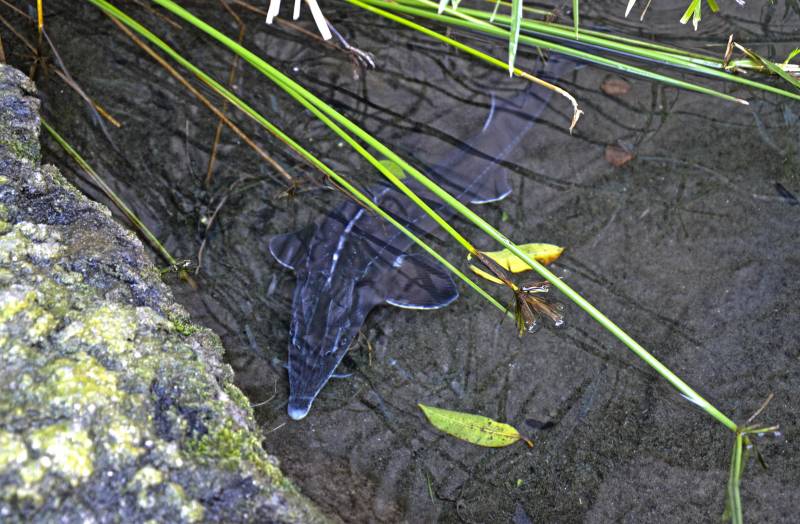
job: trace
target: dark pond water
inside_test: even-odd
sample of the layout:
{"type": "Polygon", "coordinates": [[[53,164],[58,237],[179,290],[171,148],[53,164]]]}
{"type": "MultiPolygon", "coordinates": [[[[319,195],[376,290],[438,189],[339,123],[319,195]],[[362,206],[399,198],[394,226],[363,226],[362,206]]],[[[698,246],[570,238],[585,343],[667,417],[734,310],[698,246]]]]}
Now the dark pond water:
{"type": "MultiPolygon", "coordinates": [[[[262,131],[236,114],[241,126],[302,185],[290,196],[284,181],[228,130],[224,130],[210,186],[204,183],[217,120],[91,5],[71,2],[48,2],[49,28],[65,64],[85,89],[124,124],[108,131],[119,152],[115,152],[75,95],[54,75],[38,76],[49,119],[80,150],[178,258],[195,259],[203,239],[207,240],[196,290],[171,276],[176,294],[198,320],[221,334],[238,384],[254,402],[265,445],[300,488],[326,511],[346,521],[588,522],[714,521],[722,513],[732,435],[673,391],[666,383],[574,306],[568,310],[568,328],[518,339],[512,326],[479,297],[465,289],[457,303],[437,312],[377,308],[341,367],[353,377],[329,382],[306,419],[295,423],[286,416],[288,388],[285,370],[293,277],[267,254],[269,238],[307,225],[342,197],[262,131]],[[479,448],[437,433],[422,417],[417,402],[487,415],[514,424],[535,441],[535,447],[479,448]],[[218,210],[208,234],[205,223],[218,210]],[[552,423],[545,430],[532,421],[552,423]]],[[[800,387],[798,282],[800,205],[786,194],[800,194],[800,104],[762,93],[732,89],[752,104],[744,107],[629,77],[630,92],[610,97],[599,88],[611,73],[587,65],[561,81],[579,100],[586,114],[571,137],[567,130],[569,106],[557,99],[512,157],[514,193],[504,201],[476,208],[516,242],[549,241],[567,248],[554,270],[720,409],[737,421],[745,420],[771,392],[776,394],[762,420],[781,423],[784,439],[760,441],[769,471],[752,464],[743,484],[745,515],[752,522],[791,522],[800,503],[800,462],[796,401],[800,387]],[[603,155],[610,144],[630,149],[636,158],[623,167],[612,167],[603,155]]],[[[378,67],[356,77],[348,55],[314,43],[288,26],[264,27],[263,16],[235,7],[245,25],[244,43],[390,144],[403,143],[411,133],[425,135],[425,147],[445,149],[469,134],[485,119],[489,88],[506,95],[525,85],[433,41],[351,7],[332,2],[322,7],[352,43],[374,54],[378,67]]],[[[724,15],[705,17],[698,32],[677,23],[686,1],[653,2],[644,25],[622,18],[623,4],[604,2],[583,5],[583,18],[594,25],[722,53],[728,34],[780,58],[797,43],[800,26],[797,3],[723,5],[724,15]]],[[[239,68],[234,90],[341,172],[365,183],[376,175],[308,115],[247,66],[239,68]]],[[[179,30],[136,2],[125,7],[221,81],[229,75],[231,56],[183,23],[179,30]]],[[[231,35],[238,31],[233,18],[216,2],[189,2],[186,6],[231,35]]],[[[101,201],[54,145],[47,141],[46,156],[101,201]]],[[[11,61],[24,64],[28,53],[3,29],[3,43],[11,61]]],[[[504,45],[457,32],[460,39],[504,57],[504,45]]],[[[488,239],[462,226],[480,248],[494,248],[488,239]]],[[[455,261],[464,255],[450,243],[435,243],[455,261]]],[[[520,65],[531,67],[536,56],[527,50],[520,65]]]]}

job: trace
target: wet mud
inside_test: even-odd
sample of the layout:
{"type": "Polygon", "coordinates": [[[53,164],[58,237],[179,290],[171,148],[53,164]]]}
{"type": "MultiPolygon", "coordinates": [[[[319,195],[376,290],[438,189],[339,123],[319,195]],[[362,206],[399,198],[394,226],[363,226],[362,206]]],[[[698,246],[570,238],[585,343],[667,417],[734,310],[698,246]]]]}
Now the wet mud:
{"type": "MultiPolygon", "coordinates": [[[[466,288],[456,303],[440,311],[416,312],[387,307],[375,309],[339,370],[353,376],[328,383],[304,421],[290,421],[286,413],[288,387],[285,369],[294,276],[268,256],[269,238],[307,225],[344,197],[243,117],[236,120],[301,184],[294,189],[229,131],[224,129],[210,186],[204,183],[217,120],[92,6],[53,1],[49,27],[63,59],[82,86],[124,124],[108,129],[113,148],[75,95],[52,73],[39,79],[47,115],[177,257],[195,260],[202,241],[206,241],[196,290],[169,274],[174,291],[197,320],[221,334],[239,386],[255,405],[266,449],[280,458],[283,470],[316,504],[345,521],[586,522],[710,522],[722,515],[733,434],[696,408],[575,306],[569,306],[567,328],[518,339],[513,324],[466,288]],[[534,447],[479,448],[436,432],[416,407],[417,402],[485,415],[513,424],[535,441],[534,447]]],[[[714,405],[736,421],[745,421],[771,392],[776,395],[761,420],[781,424],[782,438],[757,440],[770,470],[750,462],[741,491],[747,521],[792,522],[800,501],[800,455],[797,442],[798,346],[796,330],[800,322],[797,234],[800,209],[800,104],[774,96],[706,81],[750,101],[747,107],[628,77],[629,91],[605,93],[601,86],[615,73],[585,65],[561,79],[587,113],[570,136],[568,102],[556,99],[511,159],[513,192],[506,200],[474,208],[516,242],[552,242],[567,248],[554,270],[714,405]],[[633,154],[632,160],[616,167],[605,158],[609,145],[633,154]]],[[[378,69],[360,72],[345,53],[307,42],[305,36],[286,26],[263,27],[263,16],[235,8],[246,24],[245,43],[389,144],[409,144],[433,153],[454,146],[485,120],[490,90],[511,95],[525,85],[460,53],[366,13],[337,4],[327,7],[331,20],[353,44],[374,54],[378,69]]],[[[651,5],[645,30],[660,39],[721,53],[731,31],[742,41],[779,43],[758,48],[781,59],[790,50],[800,19],[792,4],[725,6],[723,15],[703,17],[699,32],[678,24],[685,2],[651,5]]],[[[343,173],[367,185],[377,174],[253,70],[240,64],[234,90],[343,173]]],[[[183,23],[180,30],[133,3],[128,8],[216,78],[227,79],[232,57],[183,23]]],[[[635,33],[639,24],[622,18],[623,5],[587,5],[583,17],[607,28],[635,33]]],[[[236,22],[216,3],[189,2],[185,6],[235,37],[236,22]]],[[[456,32],[460,39],[505,57],[503,44],[456,32]]],[[[8,58],[21,64],[27,52],[3,32],[8,58]]],[[[480,248],[494,249],[496,245],[465,224],[459,225],[480,248]]],[[[51,142],[45,153],[68,174],[71,164],[51,142]]],[[[464,258],[453,242],[434,241],[452,261],[464,258]]],[[[105,200],[73,171],[73,179],[99,200],[105,200]]],[[[537,57],[528,51],[519,65],[530,66],[537,57]]]]}

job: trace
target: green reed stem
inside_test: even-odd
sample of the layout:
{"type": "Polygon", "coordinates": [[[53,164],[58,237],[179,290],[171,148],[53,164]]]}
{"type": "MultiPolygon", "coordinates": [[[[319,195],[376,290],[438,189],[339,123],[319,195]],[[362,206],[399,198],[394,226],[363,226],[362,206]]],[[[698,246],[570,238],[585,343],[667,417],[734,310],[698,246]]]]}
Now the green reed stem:
{"type": "MultiPolygon", "coordinates": [[[[770,92],[800,101],[800,94],[719,70],[721,63],[710,59],[671,53],[665,51],[640,47],[633,44],[600,37],[591,32],[582,29],[580,43],[593,44],[617,51],[687,69],[696,73],[770,92]]],[[[509,38],[509,30],[490,23],[491,12],[462,8],[458,10],[446,9],[446,14],[440,15],[431,10],[427,0],[400,0],[396,2],[388,2],[381,0],[347,0],[351,3],[364,2],[370,5],[476,31],[502,38],[509,38]]],[[[743,100],[710,88],[675,78],[564,45],[523,34],[519,38],[520,42],[609,67],[649,79],[731,101],[746,104],[743,100]]],[[[571,30],[563,26],[526,19],[522,21],[522,27],[533,32],[577,42],[571,30]]],[[[497,15],[496,20],[510,25],[510,16],[497,15]]],[[[389,18],[412,28],[404,19],[389,18]]],[[[385,14],[372,10],[377,14],[385,14]]]]}
{"type": "Polygon", "coordinates": [[[105,0],[87,0],[126,25],[157,47],[244,113],[295,151],[312,165],[348,191],[363,204],[389,222],[433,257],[499,310],[509,314],[505,307],[425,242],[393,218],[355,187],[254,109],[221,84],[202,71],[142,25],[105,0]]]}
{"type": "MultiPolygon", "coordinates": [[[[232,50],[276,83],[296,93],[318,108],[322,112],[395,163],[425,187],[507,249],[516,255],[588,314],[630,349],[695,404],[732,431],[736,431],[737,425],[702,397],[641,346],[631,337],[564,282],[538,262],[528,256],[513,243],[492,226],[397,155],[355,124],[297,83],[239,44],[199,19],[170,0],[155,0],[156,3],[205,32],[232,50]]],[[[351,4],[362,4],[356,0],[349,0],[351,4]]],[[[383,173],[389,170],[382,166],[379,170],[383,173]]],[[[393,184],[398,179],[390,173],[393,184]]],[[[101,0],[88,0],[94,2],[101,0]]]]}
{"type": "Polygon", "coordinates": [[[155,236],[138,217],[106,183],[68,142],[42,117],[41,124],[64,150],[81,168],[89,177],[92,182],[103,192],[171,266],[177,266],[178,262],[176,260],[159,241],[155,236]]]}

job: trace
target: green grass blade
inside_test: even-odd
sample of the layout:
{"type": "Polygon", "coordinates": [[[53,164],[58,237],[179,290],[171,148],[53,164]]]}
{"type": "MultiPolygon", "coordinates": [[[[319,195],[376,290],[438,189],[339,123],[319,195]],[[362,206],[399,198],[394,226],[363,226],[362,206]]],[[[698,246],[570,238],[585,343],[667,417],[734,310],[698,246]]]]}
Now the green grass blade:
{"type": "MultiPolygon", "coordinates": [[[[500,0],[498,0],[495,4],[491,15],[489,19],[490,22],[494,22],[494,20],[498,12],[498,10],[501,4],[500,0]]],[[[792,57],[788,58],[787,59],[787,63],[791,58],[792,57]]]]}
{"type": "Polygon", "coordinates": [[[579,40],[579,0],[573,0],[573,14],[574,36],[576,40],[579,40]]]}
{"type": "Polygon", "coordinates": [[[106,183],[71,145],[42,117],[41,122],[42,126],[56,141],[64,150],[81,168],[89,177],[93,184],[97,186],[114,204],[126,217],[146,239],[157,252],[172,266],[177,266],[178,262],[167,250],[150,230],[113,190],[106,183]]]}
{"type": "Polygon", "coordinates": [[[307,161],[349,192],[363,204],[387,220],[484,298],[501,311],[508,314],[507,308],[501,304],[483,289],[426,243],[385,212],[365,195],[290,137],[230,91],[191,63],[142,25],[105,0],[87,0],[126,25],[148,40],[193,74],[236,107],[252,118],[268,131],[276,136],[307,161]]]}
{"type": "MultiPolygon", "coordinates": [[[[228,37],[198,19],[170,0],[155,0],[156,3],[165,7],[184,20],[191,23],[237,53],[271,79],[282,85],[290,95],[301,97],[347,129],[398,165],[407,173],[460,214],[522,260],[582,309],[636,354],[696,405],[731,430],[736,431],[737,425],[697,393],[646,350],[624,331],[563,281],[538,262],[531,258],[501,233],[462,203],[443,190],[399,156],[304,88],[228,37]]],[[[397,179],[387,168],[376,161],[380,171],[397,186],[397,179]]]]}
{"type": "MultiPolygon", "coordinates": [[[[706,55],[621,37],[583,29],[581,33],[581,41],[601,47],[688,70],[695,73],[769,92],[800,101],[800,94],[729,73],[723,70],[722,60],[706,55]]],[[[362,0],[369,4],[462,27],[506,39],[508,31],[488,22],[489,12],[463,8],[456,12],[448,11],[446,16],[432,13],[429,0],[399,0],[395,3],[378,0],[362,0]]],[[[644,69],[606,58],[593,53],[583,52],[572,56],[658,81],[732,101],[740,100],[710,88],[696,89],[697,84],[678,80],[671,77],[650,72],[644,69]]],[[[526,19],[522,23],[522,29],[544,36],[553,36],[568,40],[574,39],[572,27],[526,19]]],[[[551,42],[523,34],[519,39],[523,44],[556,49],[555,45],[547,47],[551,42]]],[[[736,62],[736,67],[764,69],[760,62],[748,59],[736,62]]],[[[497,24],[510,26],[510,17],[506,15],[496,15],[497,24]]],[[[559,49],[573,49],[564,43],[559,49]]]]}
{"type": "Polygon", "coordinates": [[[743,524],[743,515],[741,501],[740,486],[743,469],[742,459],[744,442],[743,441],[743,435],[737,431],[732,452],[727,489],[726,507],[723,519],[730,519],[733,524],[743,524]]]}
{"type": "MultiPolygon", "coordinates": [[[[526,44],[560,53],[594,63],[607,66],[618,70],[677,87],[717,97],[726,100],[746,105],[747,102],[733,96],[702,86],[654,72],[566,46],[526,35],[520,35],[520,41],[526,44]]],[[[509,31],[491,24],[477,24],[473,21],[453,16],[438,15],[427,10],[378,0],[346,0],[350,3],[357,5],[369,4],[373,12],[379,12],[374,6],[379,5],[386,8],[459,26],[479,31],[505,39],[509,37],[509,31]]],[[[410,27],[417,25],[405,19],[394,17],[392,19],[410,27]]],[[[436,33],[424,27],[426,34],[436,33]]]]}
{"type": "Polygon", "coordinates": [[[521,22],[523,17],[523,13],[522,9],[523,5],[523,0],[512,0],[512,4],[511,27],[509,35],[509,56],[508,63],[509,75],[513,76],[514,65],[519,41],[521,22]]]}

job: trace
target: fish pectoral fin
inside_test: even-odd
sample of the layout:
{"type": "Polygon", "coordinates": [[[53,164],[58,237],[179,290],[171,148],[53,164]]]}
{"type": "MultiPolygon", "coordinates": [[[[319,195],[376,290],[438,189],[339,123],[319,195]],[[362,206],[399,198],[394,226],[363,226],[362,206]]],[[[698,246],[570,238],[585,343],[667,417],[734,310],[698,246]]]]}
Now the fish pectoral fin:
{"type": "Polygon", "coordinates": [[[390,305],[411,309],[437,309],[447,306],[458,297],[458,290],[449,272],[431,257],[423,254],[404,254],[398,256],[393,265],[393,270],[386,273],[385,283],[387,291],[385,302],[390,305]]]}
{"type": "Polygon", "coordinates": [[[482,204],[502,200],[512,192],[512,187],[509,181],[507,169],[488,158],[465,152],[458,152],[454,158],[448,159],[447,165],[438,165],[433,168],[434,175],[432,179],[446,189],[460,195],[459,199],[474,204],[482,204]]]}
{"type": "Polygon", "coordinates": [[[290,269],[295,270],[298,264],[307,254],[307,241],[316,229],[316,225],[312,224],[296,232],[274,236],[269,243],[269,250],[273,257],[282,265],[290,269]]]}

